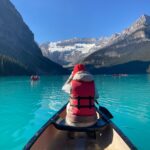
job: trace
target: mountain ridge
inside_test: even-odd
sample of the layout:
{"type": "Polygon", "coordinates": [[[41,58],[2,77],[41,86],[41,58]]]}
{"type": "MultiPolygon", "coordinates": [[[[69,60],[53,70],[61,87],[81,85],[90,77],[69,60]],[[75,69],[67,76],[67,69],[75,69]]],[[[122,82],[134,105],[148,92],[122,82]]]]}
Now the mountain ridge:
{"type": "MultiPolygon", "coordinates": [[[[68,45],[71,43],[70,40],[72,41],[74,40],[78,42],[82,41],[83,40],[85,45],[86,44],[88,45],[90,42],[84,38],[76,38],[67,40],[52,42],[44,43],[41,45],[40,45],[43,55],[56,62],[60,61],[60,64],[63,65],[65,64],[64,62],[64,61],[66,62],[65,57],[67,55],[69,56],[66,58],[74,57],[78,59],[75,61],[71,59],[71,60],[67,62],[66,64],[71,65],[73,65],[83,59],[87,57],[98,50],[101,49],[108,47],[123,40],[126,40],[126,44],[129,41],[138,42],[138,39],[145,41],[148,37],[149,39],[149,34],[146,35],[146,34],[141,31],[141,33],[139,34],[134,33],[142,29],[144,30],[144,28],[150,25],[150,16],[146,15],[143,15],[135,21],[131,26],[123,30],[122,32],[113,34],[109,37],[93,38],[90,39],[93,39],[93,44],[88,50],[86,46],[84,48],[83,46],[83,51],[75,47],[72,49],[68,47],[64,47],[66,46],[62,44],[63,48],[62,50],[61,43],[67,43],[68,45]],[[79,57],[75,57],[77,56],[72,54],[74,52],[78,52],[79,57]],[[53,44],[55,45],[55,49],[53,48],[53,44]],[[129,37],[129,39],[126,39],[126,37],[129,37]],[[62,54],[64,56],[61,58],[62,54]],[[60,60],[59,58],[60,56],[60,60]],[[59,43],[61,44],[58,44],[59,43]],[[59,59],[56,59],[57,58],[59,59]]],[[[89,39],[91,38],[86,38],[89,39]]]]}
{"type": "MultiPolygon", "coordinates": [[[[13,4],[8,0],[1,0],[0,3],[0,54],[7,57],[4,58],[11,58],[22,64],[27,67],[27,75],[30,71],[31,72],[35,74],[61,74],[66,72],[66,70],[64,69],[59,65],[51,61],[44,57],[43,56],[41,51],[34,39],[34,35],[27,25],[24,22],[22,17],[13,4]]],[[[9,65],[5,66],[0,66],[7,69],[3,69],[3,72],[8,69],[5,67],[9,67],[9,65]]],[[[3,59],[0,59],[0,63],[2,63],[3,59]]],[[[16,65],[15,65],[13,70],[15,70],[16,65]]],[[[16,69],[16,74],[18,74],[17,71],[16,69]]],[[[10,73],[11,76],[11,70],[9,73],[10,73]]],[[[10,68],[12,69],[12,65],[10,68]]],[[[9,61],[10,59],[6,60],[9,61]]],[[[7,75],[7,71],[6,72],[7,75]]]]}
{"type": "MultiPolygon", "coordinates": [[[[93,65],[93,69],[94,67],[100,74],[102,70],[100,68],[116,66],[116,65],[125,64],[129,62],[133,62],[138,61],[142,63],[143,61],[145,62],[149,62],[150,60],[150,17],[146,15],[142,15],[139,19],[128,28],[126,29],[118,35],[117,36],[115,40],[110,44],[105,47],[102,48],[89,55],[80,62],[83,63],[87,65],[93,65]]],[[[135,62],[134,66],[135,65],[134,67],[138,69],[139,62],[137,65],[135,62]]],[[[147,72],[147,69],[144,71],[147,72]]]]}
{"type": "Polygon", "coordinates": [[[86,55],[89,51],[99,40],[100,39],[92,38],[74,38],[72,39],[67,40],[52,42],[44,43],[40,45],[42,52],[45,57],[47,57],[53,61],[62,65],[74,65],[76,63],[86,55]]]}

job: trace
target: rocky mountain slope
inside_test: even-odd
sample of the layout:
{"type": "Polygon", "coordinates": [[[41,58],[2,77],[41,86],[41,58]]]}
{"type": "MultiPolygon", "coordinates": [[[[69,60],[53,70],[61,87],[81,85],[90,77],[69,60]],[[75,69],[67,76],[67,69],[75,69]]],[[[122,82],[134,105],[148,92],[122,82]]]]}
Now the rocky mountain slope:
{"type": "Polygon", "coordinates": [[[34,40],[34,36],[33,34],[28,27],[24,22],[21,16],[15,8],[13,4],[8,0],[0,0],[0,75],[10,75],[31,74],[59,74],[67,72],[59,65],[55,63],[44,57],[43,56],[40,49],[34,40]]]}
{"type": "MultiPolygon", "coordinates": [[[[44,43],[40,45],[42,52],[44,56],[49,58],[51,60],[62,65],[71,65],[75,64],[85,57],[86,57],[86,55],[90,53],[91,49],[91,48],[98,47],[98,42],[99,44],[100,39],[90,38],[75,38],[67,40],[66,40],[54,42],[50,42],[44,43]]],[[[95,50],[94,48],[93,51],[95,50]]]]}
{"type": "Polygon", "coordinates": [[[108,71],[108,70],[112,70],[108,73],[115,73],[114,68],[112,67],[122,68],[121,70],[119,69],[118,68],[117,73],[123,73],[121,72],[127,73],[131,73],[129,72],[136,73],[144,73],[149,72],[150,60],[150,17],[146,15],[143,15],[130,27],[126,29],[122,32],[118,34],[115,34],[113,38],[109,41],[108,39],[108,43],[98,50],[84,58],[81,62],[90,66],[92,65],[91,70],[96,73],[104,73],[108,71]],[[138,71],[133,71],[132,72],[133,68],[138,71]],[[132,70],[130,67],[131,63],[132,65],[132,70]]]}
{"type": "Polygon", "coordinates": [[[51,42],[45,43],[40,46],[42,50],[43,55],[56,62],[62,65],[72,66],[73,65],[79,62],[85,63],[85,64],[94,66],[98,73],[101,73],[101,68],[103,67],[107,67],[114,66],[134,61],[138,61],[138,65],[140,60],[141,61],[149,61],[150,59],[150,17],[147,15],[143,15],[136,21],[131,26],[120,33],[116,33],[109,37],[104,37],[97,39],[91,38],[93,39],[84,39],[76,38],[68,40],[55,42],[51,42]]]}
{"type": "Polygon", "coordinates": [[[114,35],[110,37],[104,37],[96,39],[97,38],[75,38],[61,41],[51,42],[47,42],[40,45],[40,47],[44,56],[55,62],[65,66],[71,66],[77,63],[90,54],[101,48],[105,47],[108,44],[117,36],[115,35],[114,35]]]}

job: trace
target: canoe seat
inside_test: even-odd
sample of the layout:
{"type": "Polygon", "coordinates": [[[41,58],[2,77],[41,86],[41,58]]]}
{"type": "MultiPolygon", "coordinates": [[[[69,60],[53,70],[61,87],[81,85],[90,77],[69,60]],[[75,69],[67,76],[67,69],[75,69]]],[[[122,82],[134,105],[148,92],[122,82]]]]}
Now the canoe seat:
{"type": "Polygon", "coordinates": [[[56,128],[60,130],[72,131],[79,132],[83,132],[96,131],[101,129],[99,128],[101,128],[108,125],[108,122],[103,120],[104,119],[98,119],[96,124],[92,126],[88,127],[79,127],[71,126],[66,123],[65,119],[64,119],[60,117],[58,119],[57,117],[57,121],[56,119],[53,123],[56,128]]]}

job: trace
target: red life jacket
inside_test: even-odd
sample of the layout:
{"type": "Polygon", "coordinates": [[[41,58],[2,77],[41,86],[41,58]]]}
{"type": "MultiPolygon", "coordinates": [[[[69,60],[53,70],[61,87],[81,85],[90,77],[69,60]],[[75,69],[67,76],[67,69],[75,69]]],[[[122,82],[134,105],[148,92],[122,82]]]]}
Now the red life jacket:
{"type": "Polygon", "coordinates": [[[70,109],[71,113],[75,114],[73,115],[82,116],[92,116],[96,114],[96,111],[94,105],[95,88],[94,81],[85,82],[85,81],[72,80],[72,87],[71,91],[70,106],[71,108],[70,109]]]}

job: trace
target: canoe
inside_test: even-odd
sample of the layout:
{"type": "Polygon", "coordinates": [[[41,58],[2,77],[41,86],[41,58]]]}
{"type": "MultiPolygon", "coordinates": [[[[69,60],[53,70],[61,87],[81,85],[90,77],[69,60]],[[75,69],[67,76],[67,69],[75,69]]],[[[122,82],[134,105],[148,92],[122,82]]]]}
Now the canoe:
{"type": "Polygon", "coordinates": [[[111,121],[109,113],[106,108],[101,109],[97,108],[97,111],[98,119],[96,124],[90,127],[72,127],[68,125],[65,123],[66,109],[66,105],[64,105],[55,115],[48,120],[45,124],[29,141],[26,145],[25,144],[24,150],[135,150],[137,149],[131,142],[115,124],[111,121]]]}
{"type": "Polygon", "coordinates": [[[33,75],[30,77],[31,81],[37,81],[41,78],[40,77],[36,75],[33,75]]]}

